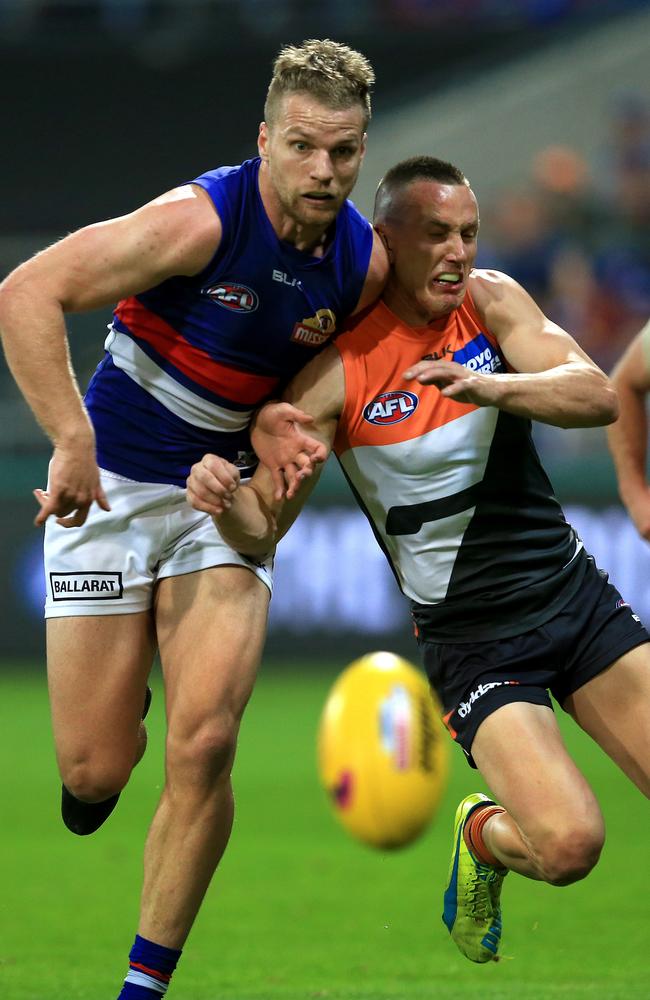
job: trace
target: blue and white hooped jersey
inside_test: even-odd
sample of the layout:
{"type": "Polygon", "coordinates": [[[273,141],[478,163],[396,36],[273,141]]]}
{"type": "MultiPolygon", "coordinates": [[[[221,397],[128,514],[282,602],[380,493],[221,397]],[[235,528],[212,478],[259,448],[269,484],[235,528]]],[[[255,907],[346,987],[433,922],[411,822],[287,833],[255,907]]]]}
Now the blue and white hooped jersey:
{"type": "Polygon", "coordinates": [[[234,167],[224,167],[205,173],[190,183],[202,186],[211,198],[222,223],[222,242],[210,264],[196,277],[177,276],[117,304],[106,345],[106,354],[92,377],[85,399],[96,433],[99,466],[131,479],[184,485],[191,465],[209,451],[238,465],[249,476],[256,463],[247,431],[253,411],[265,400],[279,393],[283,385],[329,342],[360,299],[372,249],[372,228],[349,200],[337,216],[333,238],[323,258],[313,257],[278,239],[265,211],[258,191],[259,158],[234,167]]]}

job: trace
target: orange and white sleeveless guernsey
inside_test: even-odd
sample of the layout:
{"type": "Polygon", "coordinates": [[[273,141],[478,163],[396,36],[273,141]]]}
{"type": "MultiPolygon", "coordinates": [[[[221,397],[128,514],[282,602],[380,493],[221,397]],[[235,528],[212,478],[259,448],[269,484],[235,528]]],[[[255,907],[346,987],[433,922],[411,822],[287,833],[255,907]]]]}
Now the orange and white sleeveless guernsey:
{"type": "Polygon", "coordinates": [[[533,445],[530,421],[490,407],[481,407],[443,397],[436,387],[405,380],[402,373],[419,360],[442,358],[459,362],[472,371],[495,372],[508,370],[495,338],[481,323],[468,293],[461,308],[425,328],[409,328],[381,302],[335,342],[345,369],[345,402],[333,447],[339,462],[388,559],[403,593],[411,599],[413,615],[420,635],[430,641],[457,642],[499,638],[529,630],[551,618],[578,590],[586,562],[582,545],[563,515],[533,445]]]}

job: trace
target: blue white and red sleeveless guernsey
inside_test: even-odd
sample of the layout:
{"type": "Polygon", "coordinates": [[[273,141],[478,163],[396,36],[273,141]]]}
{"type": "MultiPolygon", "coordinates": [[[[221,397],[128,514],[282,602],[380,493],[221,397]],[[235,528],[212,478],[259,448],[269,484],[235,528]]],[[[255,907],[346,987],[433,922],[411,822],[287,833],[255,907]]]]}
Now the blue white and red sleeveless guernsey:
{"type": "Polygon", "coordinates": [[[85,399],[96,432],[98,463],[102,468],[134,480],[184,485],[191,466],[209,451],[238,465],[246,477],[256,465],[248,431],[251,414],[263,401],[278,394],[284,384],[327,344],[360,299],[372,249],[372,227],[348,200],[337,216],[333,238],[323,258],[313,257],[278,239],[263,206],[258,189],[259,158],[234,167],[220,167],[191,181],[208,192],[222,223],[222,243],[209,265],[197,277],[173,276],[152,289],[118,302],[105,346],[106,352],[91,381],[85,399]]]}

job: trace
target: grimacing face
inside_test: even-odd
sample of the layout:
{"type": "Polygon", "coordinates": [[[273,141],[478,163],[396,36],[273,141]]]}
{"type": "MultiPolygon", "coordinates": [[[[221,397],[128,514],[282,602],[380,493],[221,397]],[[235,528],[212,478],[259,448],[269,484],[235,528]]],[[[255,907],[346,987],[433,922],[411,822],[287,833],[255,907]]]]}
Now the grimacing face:
{"type": "Polygon", "coordinates": [[[447,184],[418,178],[397,192],[386,220],[376,225],[386,243],[391,263],[391,272],[384,296],[388,305],[402,318],[413,325],[424,325],[451,312],[462,304],[467,288],[468,279],[476,257],[479,224],[478,207],[474,194],[467,185],[447,184]]]}
{"type": "Polygon", "coordinates": [[[282,99],[275,122],[271,125],[261,123],[258,143],[259,151],[271,183],[272,208],[299,224],[319,228],[329,226],[354,187],[365,151],[365,134],[363,130],[364,109],[359,103],[343,109],[332,109],[305,93],[292,93],[282,99]]]}

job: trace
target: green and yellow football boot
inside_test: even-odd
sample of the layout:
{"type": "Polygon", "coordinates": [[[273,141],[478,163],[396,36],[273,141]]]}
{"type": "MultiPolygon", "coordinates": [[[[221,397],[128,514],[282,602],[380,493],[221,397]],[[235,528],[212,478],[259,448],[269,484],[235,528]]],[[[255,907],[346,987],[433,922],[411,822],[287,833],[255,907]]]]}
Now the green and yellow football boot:
{"type": "Polygon", "coordinates": [[[473,962],[482,963],[498,960],[498,952],[502,929],[500,902],[501,887],[507,870],[483,863],[475,859],[465,841],[463,834],[468,818],[479,807],[495,803],[482,793],[474,793],[462,800],[456,812],[454,828],[453,847],[447,886],[444,896],[444,909],[442,919],[460,951],[473,962]]]}

